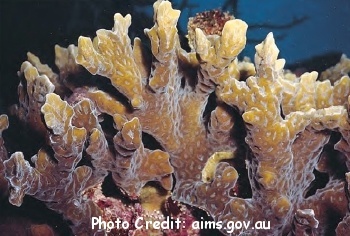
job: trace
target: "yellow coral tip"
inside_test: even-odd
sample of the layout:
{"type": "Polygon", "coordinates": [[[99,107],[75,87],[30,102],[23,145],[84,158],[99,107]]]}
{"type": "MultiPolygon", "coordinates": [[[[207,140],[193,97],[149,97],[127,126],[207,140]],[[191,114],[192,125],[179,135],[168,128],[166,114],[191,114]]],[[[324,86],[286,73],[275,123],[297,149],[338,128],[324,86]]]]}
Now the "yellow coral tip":
{"type": "Polygon", "coordinates": [[[131,105],[135,108],[139,108],[141,107],[143,103],[143,99],[140,97],[136,97],[131,100],[131,105]]]}

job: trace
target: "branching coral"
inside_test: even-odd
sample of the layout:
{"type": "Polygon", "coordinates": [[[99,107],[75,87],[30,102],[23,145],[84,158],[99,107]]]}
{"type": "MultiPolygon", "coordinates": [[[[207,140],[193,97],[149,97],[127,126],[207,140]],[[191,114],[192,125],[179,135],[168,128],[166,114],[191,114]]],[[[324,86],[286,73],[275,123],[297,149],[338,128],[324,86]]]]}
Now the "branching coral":
{"type": "MultiPolygon", "coordinates": [[[[81,235],[95,233],[90,226],[92,216],[103,216],[105,220],[118,218],[117,200],[103,195],[100,187],[110,172],[115,185],[122,189],[130,198],[149,203],[150,196],[158,191],[148,191],[151,182],[168,193],[155,199],[170,195],[172,199],[205,210],[218,222],[222,222],[224,226],[231,221],[270,221],[271,229],[238,228],[232,232],[227,228],[218,228],[226,235],[284,235],[291,233],[298,235],[326,235],[331,230],[329,210],[340,218],[336,231],[338,235],[346,235],[349,218],[349,194],[344,188],[348,186],[349,174],[336,175],[327,165],[327,160],[340,156],[349,170],[350,143],[349,106],[350,81],[345,56],[339,65],[323,73],[320,81],[316,72],[306,73],[299,77],[283,71],[285,61],[277,58],[279,52],[271,32],[257,48],[253,65],[248,59],[239,63],[237,56],[245,46],[247,25],[239,19],[228,19],[219,34],[207,35],[199,28],[194,29],[189,39],[192,51],[187,52],[181,48],[176,26],[181,11],[172,9],[170,2],[158,0],[154,5],[154,27],[145,31],[151,42],[151,60],[145,55],[148,53],[138,37],[131,43],[128,32],[132,17],[115,14],[113,30],[98,30],[95,39],[79,37],[78,47],[71,45],[66,49],[56,46],[56,64],[60,71],[57,75],[30,53],[21,68],[22,82],[19,87],[19,105],[12,108],[13,112],[32,129],[38,132],[46,143],[29,162],[20,151],[8,158],[1,138],[0,180],[5,177],[10,187],[9,201],[20,207],[26,194],[41,200],[51,209],[63,214],[64,218],[72,223],[73,233],[81,235]],[[323,187],[314,190],[315,171],[325,172],[330,179],[323,187]],[[338,137],[337,143],[330,148],[339,155],[334,157],[325,150],[332,136],[338,137]],[[152,136],[157,147],[150,148],[143,136],[152,136]],[[80,65],[95,76],[79,75],[83,70],[80,65]]],[[[140,215],[142,211],[135,204],[126,218],[132,220],[131,215],[140,215]]],[[[0,132],[7,128],[7,116],[0,116],[0,132]]],[[[181,231],[181,235],[199,233],[188,226],[188,231],[181,231]]]]}
{"type": "MultiPolygon", "coordinates": [[[[329,130],[348,128],[347,112],[345,107],[338,105],[343,105],[348,93],[335,94],[340,87],[345,88],[349,86],[349,77],[345,77],[332,87],[328,81],[322,82],[316,81],[317,73],[306,73],[295,81],[284,80],[282,70],[284,63],[282,59],[277,60],[278,50],[274,43],[273,37],[270,33],[264,42],[256,47],[257,52],[255,58],[257,72],[256,76],[250,77],[244,83],[233,78],[226,80],[218,88],[218,94],[226,103],[238,107],[247,126],[247,134],[246,141],[251,150],[252,160],[248,165],[255,180],[251,181],[253,192],[252,198],[249,202],[253,208],[256,216],[259,208],[263,214],[257,217],[275,218],[274,226],[282,228],[280,234],[286,230],[286,220],[290,220],[295,213],[295,207],[299,208],[303,201],[307,190],[314,178],[313,173],[309,171],[315,169],[323,146],[328,142],[330,135],[329,130]],[[287,178],[294,173],[298,173],[294,178],[287,178]],[[230,93],[235,90],[235,94],[230,93]]],[[[316,212],[316,219],[322,217],[323,212],[316,212]]],[[[345,194],[337,193],[339,195],[345,200],[345,194]]],[[[330,180],[329,187],[334,183],[330,180]]],[[[344,204],[344,200],[337,203],[344,204]]]]}

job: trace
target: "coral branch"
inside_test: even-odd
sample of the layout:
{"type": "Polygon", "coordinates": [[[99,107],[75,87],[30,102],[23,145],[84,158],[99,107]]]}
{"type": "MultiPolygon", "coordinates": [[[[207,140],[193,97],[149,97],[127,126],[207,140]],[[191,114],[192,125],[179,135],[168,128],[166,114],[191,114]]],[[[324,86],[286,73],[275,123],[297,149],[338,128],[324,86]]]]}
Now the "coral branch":
{"type": "Polygon", "coordinates": [[[140,72],[134,59],[129,37],[127,36],[128,30],[131,23],[131,16],[122,17],[120,14],[115,14],[114,18],[115,22],[113,30],[97,30],[97,36],[92,43],[90,38],[80,37],[78,43],[78,54],[76,58],[77,62],[82,65],[93,74],[99,74],[110,79],[114,87],[131,99],[131,104],[135,107],[140,107],[142,104],[142,97],[140,96],[142,88],[141,85],[142,84],[140,72]]]}

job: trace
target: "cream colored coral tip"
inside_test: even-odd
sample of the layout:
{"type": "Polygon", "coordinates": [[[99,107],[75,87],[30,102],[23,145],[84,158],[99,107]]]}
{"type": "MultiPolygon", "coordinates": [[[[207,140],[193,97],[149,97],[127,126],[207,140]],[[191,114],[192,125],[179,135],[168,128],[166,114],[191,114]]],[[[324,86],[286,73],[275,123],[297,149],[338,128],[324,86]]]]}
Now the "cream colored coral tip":
{"type": "Polygon", "coordinates": [[[135,108],[140,108],[142,106],[143,100],[141,97],[136,97],[131,100],[131,105],[135,108]]]}

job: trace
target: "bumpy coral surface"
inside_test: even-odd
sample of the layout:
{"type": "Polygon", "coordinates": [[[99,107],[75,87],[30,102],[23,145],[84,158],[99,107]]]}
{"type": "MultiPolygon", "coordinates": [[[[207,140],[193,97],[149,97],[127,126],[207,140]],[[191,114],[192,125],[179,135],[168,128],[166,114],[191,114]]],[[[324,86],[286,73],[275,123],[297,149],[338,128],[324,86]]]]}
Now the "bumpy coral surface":
{"type": "MultiPolygon", "coordinates": [[[[165,214],[182,219],[184,227],[177,231],[151,229],[155,235],[197,235],[200,230],[193,227],[194,218],[184,205],[177,206],[176,214],[170,212],[173,204],[183,203],[205,210],[214,220],[218,229],[225,235],[327,235],[331,234],[347,235],[350,223],[349,198],[350,155],[349,96],[350,92],[349,61],[344,55],[339,64],[322,73],[321,80],[316,72],[305,73],[299,77],[284,69],[285,60],[277,58],[279,52],[271,32],[256,48],[254,64],[246,60],[241,62],[236,58],[245,46],[247,23],[226,16],[219,34],[208,34],[192,25],[189,39],[192,51],[188,52],[181,48],[176,26],[181,11],[172,9],[170,2],[158,0],[154,5],[154,27],[144,30],[150,41],[150,53],[138,37],[132,41],[127,35],[132,16],[115,14],[113,30],[98,29],[95,39],[80,36],[77,47],[72,45],[67,48],[55,47],[58,75],[31,53],[20,68],[19,104],[10,109],[19,119],[42,138],[42,148],[30,159],[20,151],[8,156],[5,148],[6,140],[0,139],[0,186],[9,197],[10,204],[21,206],[25,195],[30,195],[45,203],[47,207],[63,215],[76,235],[105,234],[91,227],[92,217],[100,217],[107,221],[119,218],[131,223],[138,217],[165,219],[165,214]],[[111,196],[105,196],[101,186],[109,177],[131,202],[127,204],[111,196]],[[239,227],[229,228],[231,222],[268,222],[270,226],[263,229],[239,227]],[[327,176],[322,185],[318,185],[316,176],[327,176]]],[[[130,227],[128,231],[111,230],[111,234],[148,234],[130,227]]],[[[0,136],[9,125],[8,117],[3,114],[0,118],[0,136]]]]}

